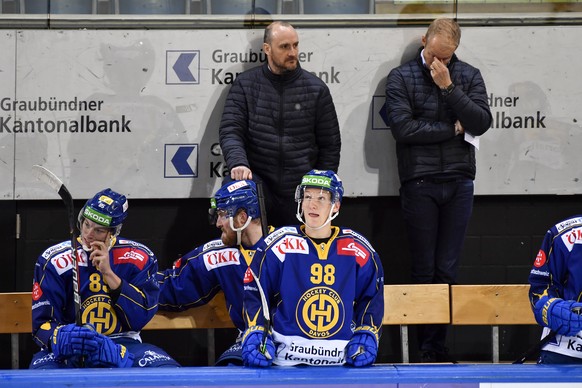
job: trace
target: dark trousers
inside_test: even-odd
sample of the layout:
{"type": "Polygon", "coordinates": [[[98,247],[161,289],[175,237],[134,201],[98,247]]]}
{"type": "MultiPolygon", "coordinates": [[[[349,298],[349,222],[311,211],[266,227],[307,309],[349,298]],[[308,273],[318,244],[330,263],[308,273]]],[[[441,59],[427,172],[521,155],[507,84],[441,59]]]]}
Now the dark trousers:
{"type": "MultiPolygon", "coordinates": [[[[297,209],[297,203],[294,199],[295,192],[284,194],[285,193],[280,193],[267,185],[257,174],[253,173],[253,181],[258,184],[262,184],[262,188],[265,206],[267,222],[270,226],[278,227],[302,224],[296,217],[297,209]]],[[[228,174],[223,180],[222,184],[225,184],[232,181],[232,180],[228,174]]]]}
{"type": "Polygon", "coordinates": [[[265,194],[266,198],[267,218],[268,224],[277,227],[292,225],[297,225],[301,223],[296,217],[297,207],[297,203],[294,199],[294,196],[282,196],[276,195],[268,191],[265,194]]]}
{"type": "Polygon", "coordinates": [[[582,364],[582,358],[576,358],[549,351],[542,350],[540,353],[540,356],[538,360],[538,364],[582,364]]]}
{"type": "MultiPolygon", "coordinates": [[[[418,284],[455,284],[460,256],[469,220],[472,212],[473,204],[474,185],[472,179],[461,179],[439,182],[428,179],[417,179],[404,183],[400,189],[401,205],[406,226],[412,262],[412,282],[418,284]]],[[[419,349],[440,352],[444,352],[447,325],[419,325],[418,329],[419,349]]]]}

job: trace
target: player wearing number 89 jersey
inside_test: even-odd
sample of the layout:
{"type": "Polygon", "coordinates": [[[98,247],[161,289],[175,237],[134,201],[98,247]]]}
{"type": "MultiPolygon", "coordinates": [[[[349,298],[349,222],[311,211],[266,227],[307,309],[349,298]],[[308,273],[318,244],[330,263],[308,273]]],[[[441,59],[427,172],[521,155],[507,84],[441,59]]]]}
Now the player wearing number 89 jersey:
{"type": "Polygon", "coordinates": [[[331,226],[330,222],[337,215],[344,190],[337,175],[330,171],[311,170],[303,179],[297,190],[298,215],[305,225],[279,228],[266,237],[245,277],[244,309],[247,328],[243,342],[243,358],[247,366],[268,366],[272,362],[278,365],[340,365],[346,363],[353,366],[364,366],[373,363],[376,357],[383,315],[383,271],[379,256],[365,238],[351,229],[331,226]],[[272,329],[267,342],[271,341],[275,354],[267,354],[270,346],[264,346],[261,352],[254,349],[265,327],[259,288],[263,290],[270,310],[272,329]]]}
{"type": "Polygon", "coordinates": [[[158,347],[141,342],[140,331],[157,312],[159,287],[155,277],[157,269],[157,260],[153,252],[143,244],[117,236],[127,215],[128,203],[126,197],[106,188],[87,201],[78,216],[80,234],[77,252],[79,271],[79,284],[81,308],[81,322],[88,327],[75,326],[75,314],[73,288],[74,259],[71,253],[71,240],[47,248],[37,259],[34,271],[32,298],[32,317],[33,339],[43,349],[34,356],[29,368],[106,367],[126,367],[179,366],[168,354],[158,347]]]}

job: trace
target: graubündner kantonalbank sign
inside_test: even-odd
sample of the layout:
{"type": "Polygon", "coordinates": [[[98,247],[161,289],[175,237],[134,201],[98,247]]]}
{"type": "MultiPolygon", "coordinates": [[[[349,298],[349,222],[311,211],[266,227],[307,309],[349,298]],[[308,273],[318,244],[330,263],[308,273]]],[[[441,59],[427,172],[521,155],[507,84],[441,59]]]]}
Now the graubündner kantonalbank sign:
{"type": "MultiPolygon", "coordinates": [[[[25,30],[19,31],[3,30],[0,36],[0,81],[3,85],[0,96],[0,199],[55,198],[31,173],[32,164],[41,164],[60,176],[76,198],[86,198],[108,185],[132,198],[171,198],[210,197],[228,173],[218,142],[218,131],[226,94],[239,73],[265,62],[262,30],[126,30],[25,30]]],[[[480,139],[477,154],[476,194],[532,194],[581,193],[582,135],[579,103],[582,99],[582,78],[571,64],[577,61],[571,47],[577,47],[582,27],[464,27],[461,45],[457,56],[482,70],[494,120],[492,128],[480,139]],[[531,52],[545,53],[532,61],[531,52]]],[[[425,28],[355,29],[299,29],[301,66],[328,84],[337,110],[342,136],[342,150],[339,172],[348,196],[398,195],[398,180],[394,142],[383,112],[386,76],[390,70],[416,55],[425,28]]]]}

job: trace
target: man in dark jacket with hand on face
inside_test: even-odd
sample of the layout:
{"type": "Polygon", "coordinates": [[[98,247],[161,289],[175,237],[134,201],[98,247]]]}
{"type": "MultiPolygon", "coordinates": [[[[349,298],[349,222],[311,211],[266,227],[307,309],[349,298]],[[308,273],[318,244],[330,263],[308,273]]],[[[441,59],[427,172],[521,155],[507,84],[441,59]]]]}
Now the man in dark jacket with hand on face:
{"type": "MultiPolygon", "coordinates": [[[[485,133],[491,125],[492,118],[488,103],[485,84],[479,70],[457,58],[455,52],[460,43],[461,29],[455,20],[442,18],[432,22],[422,40],[422,47],[414,59],[392,70],[388,76],[386,87],[386,105],[388,121],[396,143],[399,176],[401,184],[400,193],[401,204],[409,241],[412,264],[412,282],[423,284],[455,284],[459,259],[473,205],[474,183],[476,171],[475,148],[478,144],[476,137],[485,133]]],[[[420,362],[436,362],[449,361],[445,347],[446,325],[418,325],[420,362]]]]}

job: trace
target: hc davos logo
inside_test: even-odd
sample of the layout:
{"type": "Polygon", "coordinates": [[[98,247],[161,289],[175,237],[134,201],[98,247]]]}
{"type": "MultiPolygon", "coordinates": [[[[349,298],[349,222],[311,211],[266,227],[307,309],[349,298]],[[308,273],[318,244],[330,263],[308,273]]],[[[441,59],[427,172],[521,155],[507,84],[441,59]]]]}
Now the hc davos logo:
{"type": "Polygon", "coordinates": [[[200,84],[200,50],[166,50],[166,85],[192,84],[200,84]]]}
{"type": "Polygon", "coordinates": [[[165,144],[164,167],[164,178],[187,178],[198,177],[198,144],[165,144]]]}
{"type": "Polygon", "coordinates": [[[344,325],[345,317],[345,306],[340,296],[332,288],[326,287],[315,287],[308,290],[302,295],[297,303],[296,312],[296,322],[303,333],[311,338],[328,338],[339,332],[344,325]]]}

